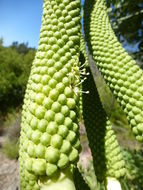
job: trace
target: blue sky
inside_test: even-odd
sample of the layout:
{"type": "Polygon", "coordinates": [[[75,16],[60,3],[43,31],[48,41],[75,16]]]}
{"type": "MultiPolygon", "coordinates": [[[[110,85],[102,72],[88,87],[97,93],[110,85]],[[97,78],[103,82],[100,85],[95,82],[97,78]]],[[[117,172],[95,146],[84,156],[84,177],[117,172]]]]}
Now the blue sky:
{"type": "MultiPolygon", "coordinates": [[[[4,40],[4,44],[5,46],[10,45],[13,41],[17,41],[20,43],[24,42],[28,42],[29,46],[32,47],[37,47],[38,43],[40,30],[42,13],[42,0],[0,0],[0,38],[2,37],[4,40]]],[[[84,0],[82,0],[83,3],[84,0]]]]}
{"type": "Polygon", "coordinates": [[[24,42],[28,42],[30,47],[37,47],[39,36],[41,22],[42,12],[42,0],[15,0],[0,0],[0,37],[3,37],[4,41],[4,45],[10,45],[13,41],[17,41],[21,43],[24,42]]]}

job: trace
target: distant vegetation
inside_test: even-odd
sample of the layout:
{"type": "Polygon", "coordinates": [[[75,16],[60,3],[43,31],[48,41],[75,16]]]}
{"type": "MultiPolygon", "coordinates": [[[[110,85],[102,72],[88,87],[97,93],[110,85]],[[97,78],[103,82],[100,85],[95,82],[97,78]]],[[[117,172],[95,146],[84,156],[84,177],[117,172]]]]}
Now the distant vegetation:
{"type": "Polygon", "coordinates": [[[112,25],[113,28],[118,38],[127,51],[128,51],[141,67],[142,69],[143,67],[143,63],[142,65],[143,59],[143,1],[141,0],[131,0],[133,1],[127,0],[105,0],[107,1],[108,11],[112,25]]]}
{"type": "Polygon", "coordinates": [[[10,108],[15,108],[21,106],[26,86],[26,85],[30,71],[31,64],[34,58],[35,54],[35,50],[34,48],[30,48],[29,49],[28,44],[23,43],[19,44],[18,42],[14,42],[8,47],[4,47],[3,45],[3,41],[4,40],[0,39],[0,106],[0,111],[4,114],[8,112],[10,108]]]}

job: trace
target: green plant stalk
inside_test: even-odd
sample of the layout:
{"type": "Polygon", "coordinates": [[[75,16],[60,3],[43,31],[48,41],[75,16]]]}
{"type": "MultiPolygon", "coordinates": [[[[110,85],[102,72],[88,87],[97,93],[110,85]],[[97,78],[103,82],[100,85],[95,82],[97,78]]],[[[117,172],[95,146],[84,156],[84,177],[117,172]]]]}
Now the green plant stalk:
{"type": "MultiPolygon", "coordinates": [[[[84,176],[82,172],[78,170],[80,169],[77,168],[74,172],[74,176],[73,174],[74,178],[74,180],[76,188],[76,190],[81,190],[82,189],[86,190],[90,190],[91,188],[90,189],[88,183],[86,183],[86,179],[85,181],[84,176]]],[[[94,190],[96,189],[95,187],[94,190]]]]}
{"type": "Polygon", "coordinates": [[[98,181],[97,182],[97,177],[96,177],[94,168],[93,159],[89,145],[88,139],[87,137],[86,130],[85,128],[83,119],[81,119],[80,124],[80,143],[81,141],[82,150],[80,154],[80,158],[78,164],[78,168],[84,180],[90,189],[91,190],[100,190],[100,185],[98,181]]]}
{"type": "MultiPolygon", "coordinates": [[[[93,161],[95,172],[96,176],[97,174],[97,178],[100,182],[105,181],[109,182],[107,183],[107,187],[110,186],[110,181],[116,182],[116,186],[119,187],[119,181],[117,184],[117,179],[125,175],[125,164],[122,155],[120,147],[117,140],[111,124],[102,106],[93,78],[90,71],[89,66],[86,66],[86,72],[84,73],[88,73],[86,80],[84,81],[82,85],[82,89],[83,93],[81,97],[81,118],[83,119],[86,129],[90,147],[93,157],[93,161]],[[89,91],[88,95],[85,93],[89,91]],[[110,179],[115,179],[113,180],[110,179]]],[[[86,53],[87,52],[82,50],[86,49],[84,47],[84,42],[82,39],[81,43],[82,49],[81,55],[82,53],[82,58],[81,60],[88,62],[88,58],[86,53]]],[[[87,166],[86,164],[84,169],[84,164],[80,164],[82,165],[82,170],[84,171],[85,167],[88,171],[88,164],[87,166]]],[[[91,179],[91,175],[88,176],[88,172],[86,173],[85,171],[85,175],[86,175],[91,179]]],[[[82,152],[84,153],[86,149],[82,152]]],[[[90,184],[90,181],[87,182],[90,184]]],[[[114,189],[113,186],[112,189],[114,189]]]]}
{"type": "MultiPolygon", "coordinates": [[[[102,107],[102,105],[99,98],[92,76],[88,76],[88,80],[83,83],[83,91],[85,91],[89,90],[89,94],[87,95],[83,95],[83,117],[86,129],[89,142],[89,146],[90,146],[93,157],[93,161],[95,170],[95,174],[97,175],[97,179],[101,182],[107,178],[105,177],[110,177],[117,178],[117,179],[124,176],[125,174],[125,164],[123,159],[121,150],[116,137],[115,133],[112,128],[112,126],[105,112],[102,107]]],[[[89,73],[89,68],[88,71],[89,73]]]]}
{"type": "Polygon", "coordinates": [[[115,97],[117,101],[120,105],[126,115],[128,121],[135,136],[138,141],[143,141],[143,113],[142,109],[143,105],[143,89],[142,85],[143,77],[143,72],[132,58],[123,48],[114,33],[111,26],[110,21],[107,14],[107,8],[105,4],[105,0],[96,0],[92,1],[85,1],[85,24],[84,22],[85,30],[85,35],[86,39],[89,49],[98,68],[115,97]]]}
{"type": "MultiPolygon", "coordinates": [[[[26,90],[22,114],[22,121],[21,128],[19,157],[20,169],[20,184],[21,190],[30,189],[39,190],[39,183],[45,176],[49,179],[53,178],[58,173],[71,166],[75,166],[79,157],[80,144],[78,119],[79,107],[78,103],[79,101],[79,89],[78,85],[80,81],[79,65],[80,41],[80,0],[67,0],[63,1],[59,0],[44,0],[43,5],[43,12],[39,43],[35,58],[33,62],[26,90]]],[[[71,181],[68,174],[68,178],[64,177],[66,183],[71,181]]]]}
{"type": "MultiPolygon", "coordinates": [[[[82,150],[80,154],[80,158],[78,164],[78,169],[82,176],[85,182],[91,190],[98,190],[100,189],[100,185],[97,180],[97,176],[96,178],[93,162],[93,159],[89,145],[89,144],[86,131],[84,122],[83,117],[82,97],[82,88],[81,86],[80,104],[80,124],[79,122],[80,128],[80,140],[82,148],[82,150]]],[[[80,42],[80,57],[81,69],[82,67],[81,72],[83,72],[85,68],[88,64],[88,58],[87,53],[85,47],[84,39],[82,34],[81,33],[80,42]],[[84,64],[84,68],[83,66],[84,64]]],[[[81,183],[82,182],[77,180],[79,179],[76,179],[77,183],[81,183]]],[[[86,188],[85,186],[84,184],[84,188],[86,188]]]]}

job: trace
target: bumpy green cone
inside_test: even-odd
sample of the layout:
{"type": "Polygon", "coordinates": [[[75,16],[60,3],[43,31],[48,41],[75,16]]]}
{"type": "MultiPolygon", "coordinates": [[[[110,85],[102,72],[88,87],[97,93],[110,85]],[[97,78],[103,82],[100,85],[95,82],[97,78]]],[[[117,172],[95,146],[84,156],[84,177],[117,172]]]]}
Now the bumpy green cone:
{"type": "MultiPolygon", "coordinates": [[[[81,102],[81,107],[80,105],[82,115],[86,129],[90,147],[92,152],[95,171],[97,177],[100,182],[106,179],[107,179],[108,184],[108,188],[110,186],[109,183],[110,182],[112,178],[117,178],[117,179],[125,175],[125,164],[123,159],[121,150],[116,138],[116,136],[113,130],[110,122],[107,117],[106,113],[102,107],[98,93],[91,73],[89,68],[90,67],[86,66],[86,72],[86,73],[90,73],[87,75],[87,79],[83,82],[82,87],[83,95],[82,93],[81,102]],[[89,91],[88,95],[85,93],[89,91]]],[[[85,41],[81,40],[81,63],[85,62],[86,64],[87,65],[88,61],[88,57],[85,48],[84,42],[85,41]]],[[[116,185],[120,187],[119,182],[114,179],[114,181],[116,181],[116,185]]]]}
{"type": "Polygon", "coordinates": [[[90,0],[86,0],[85,5],[85,29],[88,24],[88,29],[85,30],[86,37],[87,43],[88,41],[89,48],[97,65],[105,80],[108,85],[127,116],[128,121],[131,126],[132,130],[135,135],[137,140],[143,141],[143,113],[142,109],[143,105],[143,86],[142,88],[143,81],[143,77],[142,70],[137,66],[135,61],[131,58],[123,48],[117,39],[113,31],[107,14],[107,9],[104,0],[96,0],[92,1],[90,0]]]}
{"type": "Polygon", "coordinates": [[[83,83],[82,88],[85,91],[89,90],[89,94],[84,94],[82,95],[83,117],[86,129],[90,147],[92,152],[94,164],[95,172],[99,181],[103,181],[107,176],[112,177],[119,178],[125,175],[125,165],[120,148],[120,147],[117,141],[116,136],[112,128],[110,121],[109,121],[103,108],[102,107],[95,84],[91,75],[89,75],[86,81],[83,83]]]}
{"type": "Polygon", "coordinates": [[[78,120],[77,117],[79,110],[78,101],[79,103],[78,84],[80,80],[79,73],[80,34],[80,0],[45,0],[43,6],[42,26],[41,27],[40,37],[38,49],[33,63],[27,87],[23,106],[20,143],[20,155],[19,159],[20,165],[20,182],[21,190],[39,190],[39,178],[46,176],[50,177],[56,175],[57,172],[69,167],[77,162],[79,155],[80,142],[79,144],[78,120]],[[31,179],[30,174],[34,177],[31,179]]]}

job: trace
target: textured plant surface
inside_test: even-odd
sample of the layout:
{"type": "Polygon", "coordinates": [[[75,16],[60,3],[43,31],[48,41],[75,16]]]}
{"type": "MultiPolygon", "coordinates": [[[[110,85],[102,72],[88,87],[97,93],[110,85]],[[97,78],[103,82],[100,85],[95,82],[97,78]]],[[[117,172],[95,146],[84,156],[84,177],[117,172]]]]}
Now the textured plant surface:
{"type": "MultiPolygon", "coordinates": [[[[73,190],[77,189],[89,190],[100,190],[104,189],[113,190],[121,190],[120,182],[125,175],[130,179],[130,166],[125,166],[126,155],[131,158],[131,155],[124,153],[122,156],[122,150],[118,142],[109,117],[103,108],[104,102],[101,103],[98,88],[95,84],[93,68],[91,66],[88,56],[90,53],[93,58],[105,80],[127,117],[127,119],[137,140],[143,141],[143,114],[142,110],[143,102],[143,90],[142,85],[143,79],[141,70],[126,52],[118,41],[111,27],[109,19],[107,15],[107,9],[104,0],[85,0],[84,13],[84,29],[86,45],[88,46],[87,51],[84,40],[81,33],[80,18],[80,0],[43,0],[43,12],[39,43],[35,58],[32,65],[30,76],[28,82],[23,105],[21,131],[19,156],[20,170],[20,184],[21,190],[73,190]],[[80,152],[82,146],[82,151],[80,152]]],[[[134,168],[131,172],[134,179],[141,177],[134,176],[134,168]]]]}
{"type": "MultiPolygon", "coordinates": [[[[112,128],[112,126],[102,106],[93,78],[91,74],[89,66],[86,66],[87,79],[85,81],[82,85],[82,88],[83,92],[88,92],[88,94],[84,93],[82,94],[81,101],[81,106],[83,118],[86,129],[90,147],[92,152],[95,171],[96,174],[99,181],[103,181],[107,176],[112,177],[119,178],[125,175],[125,166],[120,148],[120,147],[117,141],[116,136],[112,128]]],[[[84,50],[84,43],[81,43],[82,48],[81,48],[83,53],[82,54],[86,62],[84,63],[88,62],[86,53],[84,50]]]]}
{"type": "Polygon", "coordinates": [[[126,114],[127,118],[137,139],[137,140],[142,141],[143,139],[143,114],[142,110],[143,104],[143,96],[142,81],[143,83],[142,71],[136,63],[127,53],[122,47],[115,35],[112,29],[107,13],[107,8],[105,4],[104,0],[96,0],[92,1],[85,1],[85,34],[87,43],[95,61],[104,78],[107,83],[126,114]]]}
{"type": "MultiPolygon", "coordinates": [[[[32,66],[31,72],[27,86],[24,102],[22,116],[22,124],[20,144],[20,165],[21,189],[39,189],[38,181],[46,176],[49,177],[48,179],[55,174],[64,169],[72,166],[77,160],[79,156],[78,152],[80,147],[79,138],[77,113],[78,115],[78,86],[76,86],[79,82],[79,55],[80,33],[80,0],[73,1],[69,0],[65,1],[52,1],[44,1],[43,8],[43,13],[39,44],[35,59],[32,66]]],[[[39,182],[40,186],[43,182],[39,182]]]]}

